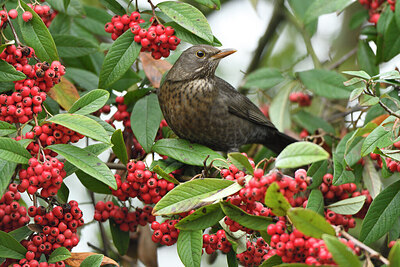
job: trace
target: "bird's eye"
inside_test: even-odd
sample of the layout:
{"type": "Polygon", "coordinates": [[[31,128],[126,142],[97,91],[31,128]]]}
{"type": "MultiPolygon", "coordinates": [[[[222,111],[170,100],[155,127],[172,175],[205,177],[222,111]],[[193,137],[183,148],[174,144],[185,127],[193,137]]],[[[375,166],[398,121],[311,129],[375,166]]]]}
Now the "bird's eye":
{"type": "Polygon", "coordinates": [[[199,50],[196,52],[196,56],[199,58],[203,58],[205,56],[205,52],[203,50],[199,50]]]}

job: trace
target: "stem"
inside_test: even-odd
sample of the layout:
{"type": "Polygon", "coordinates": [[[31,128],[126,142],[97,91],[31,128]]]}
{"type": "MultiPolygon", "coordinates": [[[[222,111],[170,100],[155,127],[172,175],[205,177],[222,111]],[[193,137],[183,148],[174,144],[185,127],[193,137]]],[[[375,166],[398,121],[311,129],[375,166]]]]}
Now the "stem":
{"type": "Polygon", "coordinates": [[[328,67],[328,69],[332,70],[337,68],[351,57],[356,53],[358,48],[356,47],[344,55],[338,60],[328,67]]]}
{"type": "Polygon", "coordinates": [[[255,70],[258,66],[260,61],[261,61],[263,52],[268,46],[268,44],[276,33],[276,30],[280,24],[284,21],[285,17],[282,11],[284,6],[284,2],[283,0],[279,0],[275,5],[272,16],[264,34],[259,40],[259,42],[252,59],[247,69],[246,73],[249,73],[255,70]]]}
{"type": "Polygon", "coordinates": [[[350,240],[357,246],[364,250],[364,251],[369,253],[371,258],[376,258],[380,260],[382,262],[387,265],[389,265],[389,260],[384,257],[378,252],[374,250],[355,238],[342,229],[340,229],[339,233],[344,237],[349,240],[350,240]]]}
{"type": "Polygon", "coordinates": [[[126,170],[126,165],[118,163],[114,163],[109,162],[105,163],[109,168],[113,169],[126,170]]]}
{"type": "Polygon", "coordinates": [[[396,117],[400,119],[400,115],[396,113],[393,111],[388,107],[380,100],[379,99],[379,103],[381,107],[391,115],[396,117]]]}
{"type": "Polygon", "coordinates": [[[8,23],[10,26],[10,28],[15,39],[17,46],[20,46],[21,44],[21,43],[16,32],[14,27],[9,16],[8,15],[8,20],[7,18],[8,23]]]}
{"type": "Polygon", "coordinates": [[[148,2],[150,5],[152,10],[153,16],[156,20],[158,23],[159,24],[161,24],[158,18],[155,13],[155,6],[152,2],[151,0],[148,0],[148,2]]]}
{"type": "Polygon", "coordinates": [[[304,40],[305,45],[308,52],[312,59],[315,68],[318,69],[322,67],[321,63],[316,54],[311,42],[311,37],[308,32],[305,28],[303,24],[292,14],[286,9],[286,16],[289,20],[300,32],[304,40]]]}

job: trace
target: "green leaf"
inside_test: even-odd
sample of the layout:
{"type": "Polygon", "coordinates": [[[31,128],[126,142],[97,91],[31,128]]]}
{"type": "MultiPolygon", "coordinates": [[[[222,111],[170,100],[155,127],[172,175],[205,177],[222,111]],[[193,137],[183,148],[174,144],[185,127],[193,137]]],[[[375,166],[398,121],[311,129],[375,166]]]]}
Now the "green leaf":
{"type": "Polygon", "coordinates": [[[375,96],[372,96],[363,94],[360,98],[359,103],[360,106],[373,106],[379,103],[380,100],[379,97],[375,96]]]}
{"type": "Polygon", "coordinates": [[[11,162],[24,164],[28,164],[29,159],[32,157],[30,153],[19,143],[13,139],[4,137],[0,137],[0,159],[2,159],[11,162]]]}
{"type": "Polygon", "coordinates": [[[91,90],[96,89],[98,85],[99,79],[95,73],[91,72],[83,69],[68,67],[68,70],[64,76],[70,80],[74,81],[74,84],[86,90],[91,90]]]}
{"type": "Polygon", "coordinates": [[[107,88],[115,82],[122,77],[135,61],[139,54],[141,46],[134,41],[134,36],[131,31],[127,31],[117,39],[115,41],[105,57],[100,73],[99,82],[99,88],[107,88]]]}
{"type": "Polygon", "coordinates": [[[152,147],[160,125],[162,118],[162,113],[158,101],[157,94],[150,94],[137,101],[137,103],[135,104],[131,114],[131,124],[132,130],[136,138],[143,148],[147,153],[151,152],[152,147]]]}
{"type": "Polygon", "coordinates": [[[222,219],[224,218],[224,214],[219,203],[209,205],[205,206],[198,209],[193,213],[185,217],[178,222],[175,227],[181,230],[200,230],[205,229],[214,225],[218,223],[222,219]]]}
{"type": "Polygon", "coordinates": [[[308,176],[312,177],[312,184],[307,188],[312,189],[317,188],[322,182],[323,177],[327,172],[328,166],[328,162],[326,159],[325,161],[321,161],[313,163],[308,170],[307,173],[308,176]]]}
{"type": "Polygon", "coordinates": [[[291,221],[296,228],[305,235],[320,239],[323,234],[327,234],[335,236],[335,231],[331,225],[326,221],[324,217],[314,211],[309,209],[297,208],[291,208],[288,212],[288,216],[291,221]]]}
{"type": "Polygon", "coordinates": [[[397,241],[393,247],[391,249],[389,253],[389,258],[388,256],[389,262],[390,262],[389,267],[393,267],[400,266],[400,241],[397,241]]]}
{"type": "Polygon", "coordinates": [[[17,131],[16,127],[13,125],[3,121],[0,121],[0,137],[2,136],[6,136],[13,133],[17,131]]]}
{"type": "Polygon", "coordinates": [[[0,257],[2,258],[21,259],[25,258],[25,255],[27,251],[25,247],[20,244],[12,235],[3,231],[0,231],[0,257]]]}
{"type": "Polygon", "coordinates": [[[375,64],[376,60],[375,54],[374,53],[369,45],[367,40],[359,40],[359,42],[357,52],[357,59],[360,70],[361,69],[365,71],[369,74],[371,75],[375,75],[379,73],[379,68],[380,67],[375,64]]]}
{"type": "Polygon", "coordinates": [[[100,267],[102,263],[104,256],[105,255],[99,254],[94,254],[96,255],[91,255],[86,258],[81,262],[80,267],[100,267]]]}
{"type": "Polygon", "coordinates": [[[253,174],[254,172],[254,170],[250,163],[248,158],[242,154],[238,152],[228,153],[228,159],[240,170],[248,174],[253,174]]]}
{"type": "Polygon", "coordinates": [[[29,11],[33,16],[31,21],[27,22],[22,20],[22,15],[18,15],[18,20],[23,38],[24,38],[25,44],[33,48],[35,52],[35,54],[40,60],[49,62],[50,63],[53,61],[59,60],[55,43],[50,33],[45,25],[42,20],[37,13],[30,8],[26,3],[20,0],[19,3],[25,11],[29,11]]]}
{"type": "Polygon", "coordinates": [[[313,189],[310,194],[308,199],[306,209],[309,209],[314,211],[321,215],[324,215],[324,201],[322,193],[319,189],[313,189]]]}
{"type": "Polygon", "coordinates": [[[28,228],[30,227],[26,226],[25,226],[18,228],[8,233],[10,235],[14,238],[19,242],[21,241],[33,233],[33,231],[28,228]]]}
{"type": "Polygon", "coordinates": [[[80,181],[86,188],[95,193],[106,194],[110,194],[112,193],[109,187],[109,186],[84,172],[78,169],[75,173],[76,175],[80,181]]]}
{"type": "Polygon", "coordinates": [[[267,89],[272,87],[284,81],[284,78],[279,70],[274,68],[261,68],[251,73],[246,77],[246,81],[244,85],[242,86],[245,88],[254,88],[267,89]]]}
{"type": "Polygon", "coordinates": [[[202,230],[188,231],[190,230],[181,230],[178,237],[177,244],[177,251],[182,263],[186,266],[196,267],[196,266],[200,267],[201,262],[202,248],[203,239],[202,236],[202,230]]]}
{"type": "Polygon", "coordinates": [[[268,225],[273,223],[272,218],[268,217],[261,216],[251,215],[245,212],[245,211],[234,205],[229,202],[220,202],[221,207],[226,216],[227,216],[236,222],[243,226],[254,230],[261,231],[266,231],[268,226],[268,225]]]}
{"type": "Polygon", "coordinates": [[[64,184],[66,183],[62,183],[60,188],[57,193],[57,198],[59,202],[63,204],[68,202],[69,192],[70,194],[69,188],[64,184]]]}
{"type": "Polygon", "coordinates": [[[312,69],[314,70],[305,71],[298,73],[299,77],[303,83],[309,90],[313,91],[317,95],[332,99],[347,99],[354,88],[351,86],[347,87],[343,84],[347,79],[338,73],[334,71],[325,70],[319,69],[312,69]]]}
{"type": "Polygon", "coordinates": [[[275,182],[271,184],[270,184],[266,192],[265,197],[264,203],[270,208],[275,215],[280,216],[285,216],[287,212],[291,207],[291,206],[287,200],[282,194],[280,191],[280,189],[279,185],[275,182]]]}
{"type": "Polygon", "coordinates": [[[55,263],[59,261],[61,261],[67,259],[71,257],[71,253],[67,248],[63,247],[60,247],[56,249],[50,254],[48,261],[50,263],[55,263]]]}
{"type": "Polygon", "coordinates": [[[353,134],[346,142],[345,150],[345,154],[347,154],[347,150],[348,152],[350,146],[354,140],[358,137],[362,136],[367,133],[369,133],[375,129],[378,125],[372,122],[368,122],[366,125],[361,128],[358,128],[353,134]]]}
{"type": "Polygon", "coordinates": [[[371,204],[363,221],[361,230],[360,235],[360,241],[368,245],[377,240],[388,232],[394,224],[400,215],[400,181],[397,181],[386,188],[378,194],[371,204]]]}
{"type": "MultiPolygon", "coordinates": [[[[397,23],[395,19],[391,19],[388,24],[386,30],[384,34],[383,47],[384,47],[383,54],[384,61],[388,61],[400,53],[400,39],[398,35],[400,28],[397,23]]],[[[388,11],[391,13],[393,12],[388,11]]]]}
{"type": "Polygon", "coordinates": [[[115,154],[125,166],[128,162],[128,156],[123,136],[121,129],[119,129],[115,131],[111,138],[111,141],[113,145],[112,149],[115,154]]]}
{"type": "Polygon", "coordinates": [[[274,255],[272,256],[263,262],[260,266],[261,267],[272,267],[277,266],[282,263],[282,259],[278,255],[274,255]]]}
{"type": "Polygon", "coordinates": [[[70,3],[70,0],[63,0],[64,11],[65,10],[67,10],[70,3]]]}
{"type": "Polygon", "coordinates": [[[111,135],[115,132],[115,128],[108,123],[98,117],[91,115],[87,115],[85,116],[95,121],[103,127],[103,128],[106,132],[108,136],[113,136],[111,135]]]}
{"type": "Polygon", "coordinates": [[[293,84],[293,82],[282,87],[272,101],[269,110],[269,114],[272,122],[280,132],[290,128],[291,124],[291,120],[289,106],[290,106],[289,97],[293,84]]]}
{"type": "MultiPolygon", "coordinates": [[[[80,0],[70,0],[70,1],[69,5],[66,6],[64,2],[64,0],[63,1],[57,0],[48,0],[47,2],[55,9],[59,11],[63,12],[70,16],[80,16],[85,15],[82,4],[80,0]]],[[[58,17],[57,15],[56,18],[58,17]]]]}
{"type": "Polygon", "coordinates": [[[374,164],[370,158],[366,157],[364,160],[364,166],[362,174],[364,183],[370,194],[373,199],[379,194],[382,188],[382,183],[380,179],[380,175],[379,174],[375,168],[374,164]]]}
{"type": "Polygon", "coordinates": [[[354,2],[351,0],[337,0],[333,1],[329,0],[316,0],[309,6],[305,15],[304,23],[306,24],[316,19],[321,15],[335,12],[339,12],[343,10],[348,6],[354,2]]]}
{"type": "MultiPolygon", "coordinates": [[[[236,193],[242,189],[243,187],[236,182],[231,185],[217,192],[206,198],[202,199],[203,202],[213,202],[219,200],[221,200],[226,197],[232,195],[236,193]]],[[[248,175],[245,177],[246,183],[249,182],[252,177],[253,176],[248,175]]]]}
{"type": "Polygon", "coordinates": [[[117,15],[123,16],[122,15],[126,14],[126,12],[124,8],[117,2],[119,1],[113,0],[100,0],[100,3],[108,9],[110,10],[117,15]]]}
{"type": "Polygon", "coordinates": [[[104,106],[109,98],[110,95],[108,91],[100,89],[96,89],[89,92],[77,100],[68,111],[70,113],[85,115],[95,112],[104,106]]]}
{"type": "Polygon", "coordinates": [[[323,239],[336,264],[340,266],[352,266],[357,267],[357,266],[361,267],[362,265],[358,258],[351,249],[340,241],[335,237],[328,235],[324,234],[323,236],[322,234],[322,240],[323,239]]]}
{"type": "Polygon", "coordinates": [[[157,7],[170,18],[181,26],[195,35],[210,42],[213,42],[213,35],[210,27],[205,16],[197,9],[191,5],[186,3],[180,2],[166,1],[158,4],[157,7]]]}
{"type": "Polygon", "coordinates": [[[54,41],[58,50],[59,56],[64,58],[65,57],[70,57],[74,58],[83,56],[97,52],[99,48],[98,44],[83,38],[71,35],[63,35],[57,34],[53,35],[54,41]]]}
{"type": "Polygon", "coordinates": [[[153,209],[153,215],[160,215],[177,214],[199,208],[203,206],[210,204],[211,203],[202,202],[201,200],[233,184],[234,182],[227,180],[207,178],[203,179],[198,179],[186,182],[179,185],[169,192],[157,203],[153,209]]]}
{"type": "Polygon", "coordinates": [[[130,239],[129,232],[125,232],[121,230],[120,231],[119,224],[118,224],[112,219],[109,220],[110,225],[110,229],[114,246],[116,247],[120,255],[124,255],[126,254],[129,247],[130,239]]]}
{"type": "Polygon", "coordinates": [[[346,170],[345,162],[344,162],[343,158],[341,158],[335,153],[333,153],[334,172],[333,176],[333,180],[332,184],[336,186],[343,184],[350,183],[355,181],[355,177],[352,171],[346,170]]]}
{"type": "Polygon", "coordinates": [[[226,257],[227,255],[227,261],[228,267],[238,267],[238,263],[237,256],[236,252],[232,249],[227,253],[226,257]]]}
{"type": "Polygon", "coordinates": [[[65,144],[57,144],[46,147],[49,149],[61,155],[68,161],[76,167],[96,179],[104,183],[114,189],[117,189],[116,181],[114,176],[110,169],[94,154],[86,150],[71,145],[65,144]]]}
{"type": "Polygon", "coordinates": [[[180,182],[173,177],[168,174],[169,173],[165,171],[158,165],[156,165],[152,167],[151,170],[155,172],[164,179],[175,184],[180,184],[180,182]]]}
{"type": "Polygon", "coordinates": [[[104,31],[104,26],[106,23],[111,21],[112,16],[105,10],[101,8],[87,5],[83,6],[86,16],[82,18],[75,18],[74,21],[75,23],[84,29],[89,32],[89,36],[95,40],[97,39],[95,38],[94,38],[93,34],[96,35],[108,37],[109,35],[110,34],[104,31]]]}
{"type": "Polygon", "coordinates": [[[345,82],[344,83],[345,86],[348,86],[360,83],[361,82],[365,81],[366,80],[358,77],[354,77],[349,80],[345,82]]]}
{"type": "Polygon", "coordinates": [[[77,114],[64,113],[62,114],[57,114],[46,121],[56,123],[68,128],[81,134],[104,143],[110,144],[110,139],[107,133],[103,127],[95,121],[83,115],[77,114]]]}
{"type": "MultiPolygon", "coordinates": [[[[358,136],[350,143],[349,147],[347,147],[345,154],[344,159],[348,166],[354,166],[361,158],[361,151],[362,145],[365,139],[360,136],[358,136]]],[[[347,146],[347,144],[350,142],[347,142],[346,145],[347,146]]]]}
{"type": "Polygon", "coordinates": [[[376,147],[381,148],[388,146],[392,144],[391,137],[393,135],[392,131],[388,131],[381,125],[377,127],[366,137],[361,149],[361,156],[365,156],[370,153],[374,151],[376,147]]]}
{"type": "Polygon", "coordinates": [[[362,70],[360,71],[343,71],[344,74],[347,74],[353,76],[359,77],[367,80],[371,79],[371,76],[366,73],[366,72],[362,70]]]}
{"type": "MultiPolygon", "coordinates": [[[[152,147],[152,151],[162,155],[165,155],[172,158],[189,165],[203,166],[205,159],[209,156],[207,160],[207,164],[216,159],[220,159],[223,157],[221,155],[207,147],[198,144],[192,143],[186,140],[182,139],[161,139],[156,142],[152,147]]],[[[212,164],[218,167],[228,167],[228,165],[224,162],[216,160],[212,164]]]]}
{"type": "Polygon", "coordinates": [[[298,142],[291,144],[284,149],[278,156],[276,160],[276,167],[281,168],[294,168],[306,165],[315,162],[321,161],[329,158],[329,153],[319,146],[313,143],[309,142],[298,142]]]}
{"type": "Polygon", "coordinates": [[[0,82],[9,82],[22,80],[26,78],[26,75],[23,73],[19,71],[18,71],[11,65],[5,61],[4,60],[0,60],[0,82]]]}
{"type": "Polygon", "coordinates": [[[212,9],[214,9],[219,10],[220,8],[220,0],[194,0],[198,3],[208,7],[212,9]]]}
{"type": "Polygon", "coordinates": [[[360,195],[362,196],[359,196],[342,200],[339,201],[331,204],[326,207],[328,209],[338,214],[348,215],[352,215],[358,213],[356,212],[360,211],[364,204],[366,198],[364,195],[360,195]]]}

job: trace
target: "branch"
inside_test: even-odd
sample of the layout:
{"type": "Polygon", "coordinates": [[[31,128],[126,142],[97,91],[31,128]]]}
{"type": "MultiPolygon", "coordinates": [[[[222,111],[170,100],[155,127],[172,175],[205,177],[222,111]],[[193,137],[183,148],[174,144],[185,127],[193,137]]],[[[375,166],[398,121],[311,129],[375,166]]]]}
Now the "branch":
{"type": "Polygon", "coordinates": [[[391,115],[396,117],[400,119],[400,115],[393,111],[380,100],[379,99],[379,103],[381,107],[391,115]]]}
{"type": "Polygon", "coordinates": [[[11,21],[10,16],[8,16],[8,20],[7,18],[8,23],[10,26],[10,28],[15,39],[17,46],[20,46],[21,44],[21,43],[16,32],[14,27],[11,21]]]}
{"type": "Polygon", "coordinates": [[[358,48],[356,47],[344,55],[338,60],[328,67],[329,70],[332,70],[337,68],[351,57],[356,53],[358,48]]]}
{"type": "Polygon", "coordinates": [[[110,169],[113,169],[126,170],[126,165],[118,163],[114,163],[109,162],[105,163],[110,169]]]}
{"type": "Polygon", "coordinates": [[[339,233],[344,237],[349,240],[350,240],[357,246],[364,250],[364,251],[369,253],[371,258],[376,258],[380,260],[382,262],[387,265],[389,265],[389,260],[384,257],[378,252],[374,250],[355,238],[342,229],[340,229],[339,233]]]}
{"type": "Polygon", "coordinates": [[[284,1],[282,0],[278,0],[276,4],[275,5],[272,16],[264,34],[259,40],[258,46],[255,51],[252,59],[248,67],[246,72],[247,74],[255,70],[258,66],[260,61],[261,61],[263,52],[266,48],[273,37],[276,33],[276,30],[280,24],[284,21],[285,17],[282,11],[284,7],[284,1]]]}
{"type": "Polygon", "coordinates": [[[311,37],[308,32],[305,28],[304,24],[300,21],[292,14],[286,9],[286,16],[291,22],[300,32],[304,40],[305,45],[308,52],[312,59],[314,66],[314,67],[318,69],[322,67],[321,63],[316,54],[313,48],[311,41],[311,37]]]}

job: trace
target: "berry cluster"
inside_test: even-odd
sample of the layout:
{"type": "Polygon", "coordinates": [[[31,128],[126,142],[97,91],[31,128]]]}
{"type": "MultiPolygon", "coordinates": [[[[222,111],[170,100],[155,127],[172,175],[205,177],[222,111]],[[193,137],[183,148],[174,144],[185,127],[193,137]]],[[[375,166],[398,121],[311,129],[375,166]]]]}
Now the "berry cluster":
{"type": "MultiPolygon", "coordinates": [[[[309,265],[335,264],[330,253],[328,251],[323,240],[312,238],[306,236],[296,229],[290,232],[286,225],[286,217],[279,217],[279,221],[275,224],[270,224],[267,229],[267,233],[271,236],[270,246],[276,251],[274,253],[281,257],[283,262],[288,263],[294,262],[299,263],[303,262],[309,265]]],[[[343,242],[356,253],[360,254],[360,249],[351,242],[343,239],[343,242]]]]}
{"type": "Polygon", "coordinates": [[[4,24],[5,23],[6,23],[8,19],[8,16],[7,11],[3,10],[0,10],[0,29],[4,24]]]}
{"type": "Polygon", "coordinates": [[[20,205],[18,202],[20,200],[21,196],[17,189],[18,184],[11,183],[8,188],[8,189],[0,199],[0,230],[5,232],[9,232],[25,225],[30,221],[29,217],[27,215],[27,211],[25,207],[20,205]]]}
{"type": "Polygon", "coordinates": [[[376,24],[377,24],[378,21],[380,17],[382,10],[383,10],[382,5],[386,4],[386,3],[390,5],[390,9],[394,12],[395,10],[396,0],[359,0],[360,4],[364,5],[369,11],[369,22],[376,24]]]}
{"type": "MultiPolygon", "coordinates": [[[[295,172],[295,179],[291,178],[292,177],[282,175],[280,172],[272,172],[268,175],[264,175],[264,171],[261,169],[255,169],[253,178],[239,191],[239,195],[244,203],[253,203],[256,201],[263,202],[265,197],[268,186],[276,181],[281,189],[281,192],[287,199],[292,206],[296,206],[296,202],[293,196],[300,192],[304,192],[307,188],[307,176],[306,171],[301,169],[295,172]]],[[[240,172],[234,165],[230,165],[229,169],[223,169],[220,174],[226,179],[231,180],[236,179],[240,185],[243,178],[244,174],[241,170],[240,172]]]]}
{"type": "Polygon", "coordinates": [[[39,189],[42,189],[40,193],[43,197],[55,196],[60,188],[66,173],[64,169],[64,164],[56,158],[52,158],[48,155],[43,163],[39,162],[37,158],[34,157],[29,160],[29,167],[26,169],[21,169],[19,172],[20,184],[18,185],[18,189],[21,193],[26,191],[32,195],[36,193],[39,189]]]}
{"type": "Polygon", "coordinates": [[[273,250],[269,250],[269,245],[265,242],[263,238],[259,237],[256,241],[247,241],[246,246],[247,250],[237,255],[237,258],[243,266],[259,266],[263,261],[267,259],[271,256],[273,255],[273,250]]]}
{"type": "Polygon", "coordinates": [[[127,165],[128,175],[127,173],[126,181],[122,181],[120,175],[115,175],[118,189],[116,190],[112,190],[112,194],[122,201],[126,200],[130,197],[132,198],[137,197],[146,204],[154,204],[158,202],[166,193],[170,191],[174,188],[174,184],[164,179],[158,179],[157,174],[146,169],[144,162],[140,161],[135,162],[131,160],[127,165]]]}
{"type": "Polygon", "coordinates": [[[292,92],[289,96],[289,100],[294,103],[298,103],[300,107],[306,106],[310,106],[311,104],[311,100],[312,100],[311,96],[302,92],[292,92]]]}
{"type": "MultiPolygon", "coordinates": [[[[25,258],[18,261],[18,264],[16,263],[13,264],[12,267],[62,267],[66,266],[63,260],[55,263],[41,262],[33,258],[34,259],[31,259],[33,256],[35,254],[30,251],[28,251],[25,256],[25,258]]],[[[12,261],[8,259],[2,266],[9,266],[9,263],[12,263],[12,261]]]]}
{"type": "Polygon", "coordinates": [[[152,206],[144,206],[143,209],[137,207],[135,211],[129,212],[128,207],[120,207],[116,205],[111,201],[104,202],[100,201],[95,204],[95,210],[94,219],[102,222],[106,221],[110,218],[114,220],[119,226],[120,230],[128,232],[128,231],[135,232],[139,224],[143,226],[149,223],[155,222],[155,217],[151,214],[152,210],[152,206]]]}
{"type": "Polygon", "coordinates": [[[57,15],[57,11],[52,10],[49,5],[38,5],[40,4],[33,5],[29,3],[27,5],[35,11],[35,13],[37,13],[43,21],[47,28],[48,28],[53,20],[56,16],[57,15]]]}
{"type": "Polygon", "coordinates": [[[3,94],[0,95],[0,120],[10,123],[14,123],[18,122],[23,124],[27,122],[32,118],[34,114],[39,114],[42,110],[42,104],[46,99],[47,95],[46,94],[54,85],[60,82],[60,77],[65,74],[65,70],[59,61],[55,61],[50,64],[46,62],[38,63],[33,66],[29,64],[28,59],[34,56],[34,50],[29,47],[17,47],[14,45],[10,45],[0,53],[0,59],[5,61],[14,66],[19,71],[25,74],[27,78],[14,83],[15,91],[11,95],[3,94]]]}
{"type": "Polygon", "coordinates": [[[126,31],[130,29],[134,35],[134,41],[142,46],[141,51],[151,52],[153,58],[158,59],[162,57],[168,57],[170,53],[170,50],[175,50],[177,45],[182,41],[174,35],[175,31],[171,26],[165,27],[152,18],[149,20],[153,24],[147,29],[141,28],[140,24],[146,22],[141,17],[140,13],[135,11],[130,15],[126,14],[122,16],[117,15],[112,18],[111,22],[105,24],[105,31],[111,34],[111,38],[115,40],[126,31]]]}
{"type": "Polygon", "coordinates": [[[156,243],[159,243],[163,245],[170,246],[176,243],[177,241],[180,230],[176,228],[175,229],[175,224],[180,220],[173,220],[167,219],[169,220],[166,220],[162,223],[155,221],[151,224],[151,229],[154,231],[152,235],[152,241],[156,243]]]}
{"type": "Polygon", "coordinates": [[[222,251],[224,253],[228,253],[231,249],[232,245],[231,244],[227,239],[225,231],[221,229],[216,232],[216,234],[203,234],[203,247],[205,250],[206,254],[211,254],[218,250],[222,251]]]}
{"type": "MultiPolygon", "coordinates": [[[[31,131],[30,131],[25,134],[25,138],[30,139],[39,140],[42,147],[43,148],[50,145],[57,144],[66,144],[69,142],[75,143],[84,137],[84,136],[61,125],[53,123],[46,123],[41,126],[37,126],[33,127],[31,131]]],[[[39,142],[31,142],[27,148],[29,152],[33,155],[38,155],[40,147],[39,142]]],[[[56,156],[57,154],[45,148],[43,151],[46,155],[56,156]]]]}
{"type": "Polygon", "coordinates": [[[28,213],[30,217],[34,217],[35,224],[42,226],[42,232],[31,237],[31,239],[24,244],[28,251],[32,251],[36,253],[35,259],[39,259],[42,254],[48,255],[57,248],[62,246],[70,250],[79,243],[79,238],[77,234],[77,228],[84,225],[83,214],[76,201],[72,200],[61,206],[56,206],[48,211],[42,206],[37,207],[33,206],[28,208],[28,213]]]}

